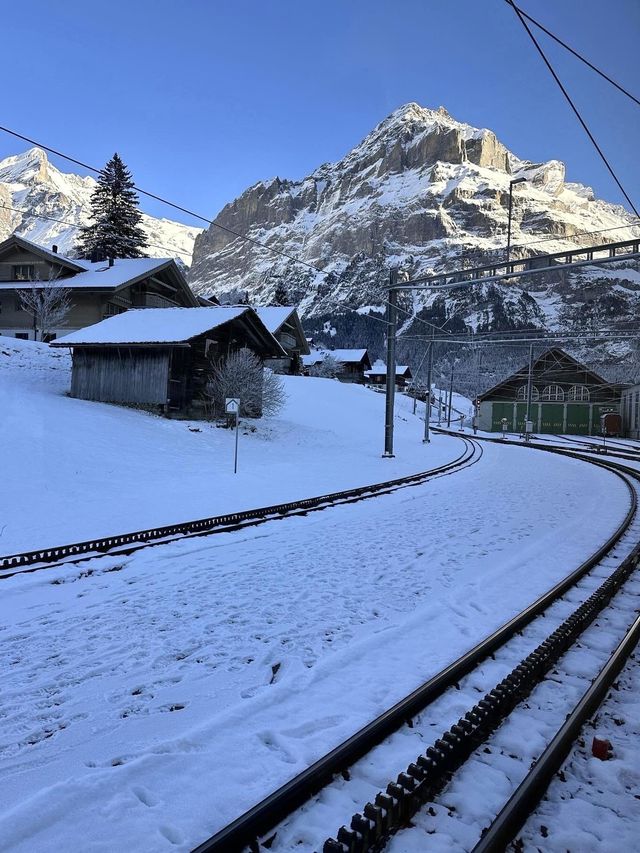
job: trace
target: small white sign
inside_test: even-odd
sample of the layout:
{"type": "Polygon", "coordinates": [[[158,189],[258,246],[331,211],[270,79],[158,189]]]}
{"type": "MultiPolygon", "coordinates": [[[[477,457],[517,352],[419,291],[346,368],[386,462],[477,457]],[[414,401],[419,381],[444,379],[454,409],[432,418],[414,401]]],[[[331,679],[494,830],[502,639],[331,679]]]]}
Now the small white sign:
{"type": "Polygon", "coordinates": [[[231,414],[235,414],[239,412],[240,404],[240,398],[225,398],[225,412],[231,414]]]}

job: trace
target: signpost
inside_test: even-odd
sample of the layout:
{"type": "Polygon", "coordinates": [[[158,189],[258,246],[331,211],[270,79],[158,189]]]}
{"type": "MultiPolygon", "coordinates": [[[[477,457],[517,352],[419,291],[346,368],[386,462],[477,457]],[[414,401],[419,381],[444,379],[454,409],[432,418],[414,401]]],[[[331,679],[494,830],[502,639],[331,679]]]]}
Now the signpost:
{"type": "Polygon", "coordinates": [[[228,414],[235,414],[235,442],[234,465],[234,474],[237,473],[238,447],[239,417],[240,403],[241,403],[240,398],[229,397],[225,399],[225,412],[228,414]]]}

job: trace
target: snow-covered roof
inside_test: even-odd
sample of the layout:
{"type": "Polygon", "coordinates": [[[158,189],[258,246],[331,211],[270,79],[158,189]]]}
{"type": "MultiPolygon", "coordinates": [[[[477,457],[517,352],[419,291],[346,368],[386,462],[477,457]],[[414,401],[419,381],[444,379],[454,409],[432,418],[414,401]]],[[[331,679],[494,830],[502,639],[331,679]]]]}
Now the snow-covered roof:
{"type": "Polygon", "coordinates": [[[303,355],[302,358],[303,365],[309,367],[320,363],[328,356],[332,357],[339,363],[345,364],[348,363],[358,363],[369,356],[367,349],[337,349],[328,351],[322,350],[314,350],[308,355],[303,355]]]}
{"type": "MultiPolygon", "coordinates": [[[[174,263],[171,259],[163,258],[146,258],[115,259],[113,265],[109,266],[108,262],[72,261],[85,270],[73,275],[58,279],[57,283],[66,288],[74,289],[96,289],[105,288],[110,289],[121,286],[135,279],[146,276],[167,266],[174,263]]],[[[31,282],[17,281],[0,282],[0,289],[15,289],[19,287],[37,288],[47,286],[49,282],[44,280],[31,282]]],[[[52,253],[53,258],[60,257],[52,253]]]]}
{"type": "MultiPolygon", "coordinates": [[[[375,363],[371,370],[365,371],[365,376],[376,376],[381,375],[386,376],[387,371],[385,364],[375,363]]],[[[396,365],[396,375],[403,375],[409,371],[410,373],[410,369],[408,365],[396,365]]]]}
{"type": "Polygon", "coordinates": [[[254,309],[264,324],[271,333],[275,334],[280,328],[289,318],[296,309],[291,306],[261,306],[254,309]]]}
{"type": "Polygon", "coordinates": [[[178,343],[187,341],[249,312],[253,313],[249,307],[234,307],[214,306],[197,308],[155,308],[133,309],[59,338],[52,343],[53,346],[71,346],[101,344],[124,344],[178,343]]]}
{"type": "Polygon", "coordinates": [[[301,356],[302,362],[305,367],[310,367],[315,365],[321,363],[326,355],[326,353],[314,351],[312,353],[301,356]]]}
{"type": "Polygon", "coordinates": [[[357,363],[361,361],[366,357],[368,357],[368,353],[366,349],[337,349],[329,352],[326,354],[330,355],[340,363],[357,363]]]}
{"type": "Polygon", "coordinates": [[[53,262],[67,266],[75,270],[79,271],[85,268],[85,262],[78,259],[73,259],[32,241],[18,234],[14,233],[5,240],[0,243],[0,253],[4,251],[12,246],[17,245],[40,256],[44,257],[53,262]]]}

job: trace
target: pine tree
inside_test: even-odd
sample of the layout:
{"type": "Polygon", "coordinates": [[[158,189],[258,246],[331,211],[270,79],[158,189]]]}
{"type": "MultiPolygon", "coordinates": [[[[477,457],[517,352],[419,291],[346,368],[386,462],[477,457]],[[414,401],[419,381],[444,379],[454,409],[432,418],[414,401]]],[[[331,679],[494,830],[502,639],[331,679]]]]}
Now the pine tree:
{"type": "Polygon", "coordinates": [[[287,306],[289,303],[287,290],[283,282],[281,280],[277,283],[273,299],[273,304],[277,306],[287,306]]]}
{"type": "Polygon", "coordinates": [[[140,226],[142,217],[138,207],[138,197],[133,188],[134,184],[131,174],[116,152],[101,172],[91,199],[91,216],[93,223],[83,229],[76,247],[76,252],[80,258],[133,258],[145,256],[143,251],[148,245],[147,237],[140,226]]]}

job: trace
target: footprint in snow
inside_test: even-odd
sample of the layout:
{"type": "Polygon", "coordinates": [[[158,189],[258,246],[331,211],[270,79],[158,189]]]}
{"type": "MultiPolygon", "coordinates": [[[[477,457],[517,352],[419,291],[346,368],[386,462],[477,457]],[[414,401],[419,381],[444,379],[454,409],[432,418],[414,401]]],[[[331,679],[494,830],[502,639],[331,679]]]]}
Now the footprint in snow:
{"type": "Polygon", "coordinates": [[[144,805],[151,808],[158,804],[159,801],[157,797],[148,789],[142,786],[138,786],[133,788],[132,787],[132,792],[139,801],[144,805]]]}

